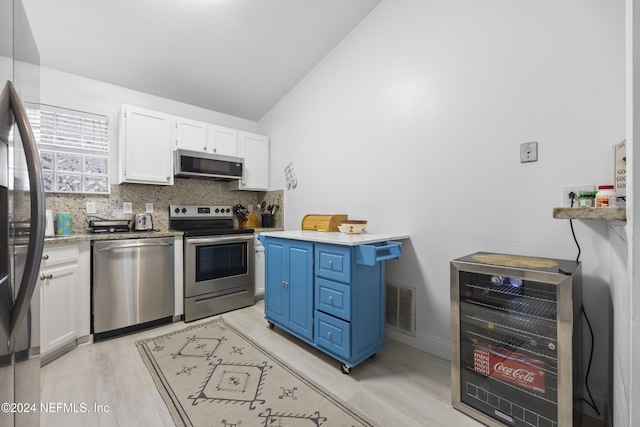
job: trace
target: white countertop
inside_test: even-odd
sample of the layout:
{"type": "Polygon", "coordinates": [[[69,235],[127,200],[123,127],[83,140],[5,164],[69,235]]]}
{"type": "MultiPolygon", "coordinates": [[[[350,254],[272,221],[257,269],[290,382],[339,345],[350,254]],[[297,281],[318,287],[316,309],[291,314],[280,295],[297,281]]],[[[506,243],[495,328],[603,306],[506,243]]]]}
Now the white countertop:
{"type": "Polygon", "coordinates": [[[264,236],[316,242],[349,246],[354,246],[389,241],[401,240],[410,238],[408,234],[394,233],[371,233],[366,231],[360,234],[349,234],[338,232],[325,232],[300,230],[261,232],[260,235],[264,236]]]}

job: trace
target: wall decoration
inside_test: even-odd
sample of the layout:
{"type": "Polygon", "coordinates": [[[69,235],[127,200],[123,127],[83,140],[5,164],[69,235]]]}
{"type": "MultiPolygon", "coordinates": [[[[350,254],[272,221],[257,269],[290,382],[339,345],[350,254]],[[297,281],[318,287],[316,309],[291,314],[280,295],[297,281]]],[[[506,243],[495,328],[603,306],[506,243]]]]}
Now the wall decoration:
{"type": "Polygon", "coordinates": [[[296,187],[298,182],[297,179],[295,172],[293,168],[291,161],[284,169],[285,173],[285,180],[287,185],[287,189],[294,188],[296,187]]]}

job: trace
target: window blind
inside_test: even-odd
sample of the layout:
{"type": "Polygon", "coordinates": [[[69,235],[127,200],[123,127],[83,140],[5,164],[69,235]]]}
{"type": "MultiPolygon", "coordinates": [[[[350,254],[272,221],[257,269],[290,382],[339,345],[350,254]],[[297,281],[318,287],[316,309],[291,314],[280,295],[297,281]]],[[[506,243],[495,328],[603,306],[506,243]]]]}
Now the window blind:
{"type": "Polygon", "coordinates": [[[108,117],[41,104],[39,105],[27,105],[27,110],[38,145],[46,192],[105,194],[110,193],[109,176],[109,124],[108,117]]]}

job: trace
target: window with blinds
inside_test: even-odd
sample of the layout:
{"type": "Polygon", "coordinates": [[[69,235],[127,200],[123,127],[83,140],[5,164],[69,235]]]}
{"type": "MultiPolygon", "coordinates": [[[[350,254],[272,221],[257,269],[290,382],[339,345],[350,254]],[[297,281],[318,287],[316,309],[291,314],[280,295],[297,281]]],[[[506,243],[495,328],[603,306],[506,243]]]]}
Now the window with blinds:
{"type": "Polygon", "coordinates": [[[27,109],[39,150],[45,188],[46,192],[73,193],[106,194],[110,193],[109,176],[109,156],[108,117],[45,105],[28,105],[27,109]]]}

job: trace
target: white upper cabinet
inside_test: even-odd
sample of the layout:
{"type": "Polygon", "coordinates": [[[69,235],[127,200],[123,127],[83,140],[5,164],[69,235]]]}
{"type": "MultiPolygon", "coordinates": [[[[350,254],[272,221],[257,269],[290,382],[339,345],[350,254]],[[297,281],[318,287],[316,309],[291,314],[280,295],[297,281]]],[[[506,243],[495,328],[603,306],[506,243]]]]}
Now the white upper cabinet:
{"type": "Polygon", "coordinates": [[[171,132],[171,116],[161,113],[127,105],[123,105],[120,118],[119,182],[164,185],[173,185],[173,176],[171,132]]]}
{"type": "Polygon", "coordinates": [[[165,114],[128,105],[123,105],[120,116],[119,145],[119,183],[132,183],[166,185],[173,185],[174,181],[173,166],[174,150],[181,149],[244,158],[244,179],[230,183],[230,189],[238,190],[265,191],[269,189],[269,137],[261,135],[165,114]]]}
{"type": "Polygon", "coordinates": [[[207,125],[206,129],[207,151],[218,154],[233,156],[238,156],[238,131],[234,129],[213,125],[207,125]]]}
{"type": "Polygon", "coordinates": [[[269,137],[248,132],[240,131],[238,134],[238,156],[244,158],[244,179],[237,181],[230,182],[230,188],[236,190],[265,191],[269,189],[269,137]]]}
{"type": "Polygon", "coordinates": [[[175,144],[175,148],[201,152],[213,153],[234,156],[238,156],[238,143],[237,139],[238,131],[234,129],[224,127],[191,120],[176,117],[172,119],[173,139],[175,144]]]}
{"type": "Polygon", "coordinates": [[[207,145],[206,124],[201,122],[193,121],[181,118],[173,118],[173,123],[174,139],[176,148],[197,151],[207,151],[207,145]]]}

